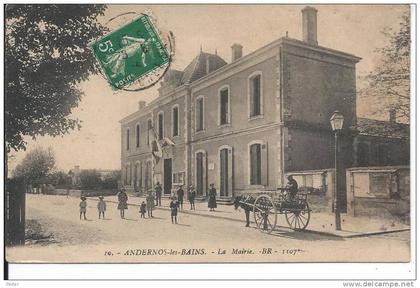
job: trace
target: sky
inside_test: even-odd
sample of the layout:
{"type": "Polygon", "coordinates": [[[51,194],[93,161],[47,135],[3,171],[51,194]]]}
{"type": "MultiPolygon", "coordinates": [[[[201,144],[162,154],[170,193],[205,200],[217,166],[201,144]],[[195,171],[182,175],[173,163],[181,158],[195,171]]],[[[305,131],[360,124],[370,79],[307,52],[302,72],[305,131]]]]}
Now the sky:
{"type": "MultiPolygon", "coordinates": [[[[153,13],[157,21],[157,25],[163,34],[172,31],[175,36],[175,55],[170,68],[183,70],[199,52],[201,46],[204,52],[214,53],[216,49],[218,54],[229,63],[231,59],[231,44],[242,43],[244,56],[273,41],[288,34],[291,38],[302,39],[301,10],[305,5],[109,5],[105,15],[98,19],[112,30],[123,24],[127,16],[120,17],[110,22],[112,18],[126,12],[140,13],[149,10],[153,13]]],[[[24,156],[26,152],[37,146],[47,147],[52,146],[55,152],[57,169],[67,171],[78,164],[83,169],[91,168],[102,169],[120,169],[120,125],[119,120],[136,111],[140,100],[148,102],[157,97],[159,84],[141,92],[115,92],[101,76],[93,75],[78,86],[84,94],[78,107],[72,111],[72,118],[76,117],[82,121],[82,128],[78,131],[73,131],[62,137],[40,137],[34,141],[28,138],[27,150],[12,154],[9,165],[9,170],[13,169],[24,156]]],[[[407,5],[311,5],[318,10],[318,45],[353,54],[362,58],[356,67],[358,77],[370,72],[378,60],[374,53],[375,49],[386,45],[386,40],[381,32],[386,28],[398,29],[400,15],[409,9],[407,5]]],[[[369,117],[371,108],[363,103],[358,103],[358,116],[369,117]]]]}

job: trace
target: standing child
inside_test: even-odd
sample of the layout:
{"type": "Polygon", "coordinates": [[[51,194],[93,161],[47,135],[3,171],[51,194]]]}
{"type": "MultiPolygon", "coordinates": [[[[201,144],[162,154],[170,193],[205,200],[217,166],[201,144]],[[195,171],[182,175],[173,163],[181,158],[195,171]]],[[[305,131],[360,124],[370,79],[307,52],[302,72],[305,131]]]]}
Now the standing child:
{"type": "Polygon", "coordinates": [[[82,200],[79,205],[80,209],[80,221],[82,218],[82,213],[84,217],[84,220],[87,220],[86,216],[87,206],[86,197],[82,196],[81,199],[82,200]]]}
{"type": "Polygon", "coordinates": [[[188,199],[190,203],[190,210],[195,210],[195,201],[196,193],[194,189],[194,186],[192,185],[191,184],[188,190],[188,199]]]}
{"type": "Polygon", "coordinates": [[[143,201],[140,206],[140,211],[139,211],[141,214],[141,216],[139,217],[144,218],[145,218],[146,208],[146,203],[143,201]]]}
{"type": "Polygon", "coordinates": [[[106,201],[105,203],[104,198],[103,196],[99,196],[99,201],[97,205],[97,207],[99,214],[99,220],[101,217],[101,213],[102,215],[103,220],[105,217],[104,218],[104,213],[106,210],[106,201]]]}
{"type": "Polygon", "coordinates": [[[171,217],[172,223],[173,223],[177,224],[177,216],[179,203],[176,199],[176,197],[174,197],[171,202],[170,205],[171,213],[171,217]]]}

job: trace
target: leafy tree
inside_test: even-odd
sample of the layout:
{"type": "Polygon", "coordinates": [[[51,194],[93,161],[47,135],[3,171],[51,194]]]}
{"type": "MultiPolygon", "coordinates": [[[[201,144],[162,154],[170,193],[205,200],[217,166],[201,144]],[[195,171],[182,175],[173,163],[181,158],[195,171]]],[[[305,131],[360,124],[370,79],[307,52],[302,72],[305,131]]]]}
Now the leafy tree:
{"type": "Polygon", "coordinates": [[[96,189],[101,187],[102,185],[102,181],[100,175],[100,173],[95,169],[88,169],[84,170],[81,170],[80,174],[81,188],[84,189],[96,189]]]}
{"type": "Polygon", "coordinates": [[[71,185],[71,176],[62,171],[54,171],[48,175],[47,180],[48,183],[53,185],[56,187],[64,187],[69,188],[71,185]]]}
{"type": "Polygon", "coordinates": [[[107,175],[106,175],[102,181],[102,188],[105,189],[116,189],[118,188],[118,184],[121,178],[121,172],[120,170],[116,170],[114,171],[113,171],[107,175]]]}
{"type": "Polygon", "coordinates": [[[376,50],[380,59],[380,62],[371,73],[369,73],[365,79],[368,85],[360,91],[361,100],[365,100],[377,108],[376,114],[382,113],[387,110],[394,110],[398,118],[404,121],[408,121],[410,117],[410,46],[411,42],[410,33],[410,15],[408,11],[401,16],[398,32],[388,29],[382,32],[388,39],[388,44],[384,47],[376,50]]]}
{"type": "Polygon", "coordinates": [[[52,171],[55,165],[55,158],[54,153],[51,147],[45,149],[41,147],[37,147],[27,153],[23,159],[16,167],[13,172],[14,177],[23,177],[28,185],[32,185],[37,188],[40,183],[47,182],[47,178],[48,174],[52,171]]]}
{"type": "Polygon", "coordinates": [[[78,105],[82,93],[77,89],[77,84],[87,79],[90,73],[97,72],[93,55],[87,46],[89,42],[103,34],[105,28],[97,22],[97,17],[105,12],[106,6],[102,5],[22,5],[8,4],[5,9],[5,133],[6,151],[25,149],[26,143],[23,136],[30,136],[34,139],[39,135],[48,135],[55,136],[62,135],[75,128],[80,128],[80,121],[69,117],[72,109],[78,105]]]}

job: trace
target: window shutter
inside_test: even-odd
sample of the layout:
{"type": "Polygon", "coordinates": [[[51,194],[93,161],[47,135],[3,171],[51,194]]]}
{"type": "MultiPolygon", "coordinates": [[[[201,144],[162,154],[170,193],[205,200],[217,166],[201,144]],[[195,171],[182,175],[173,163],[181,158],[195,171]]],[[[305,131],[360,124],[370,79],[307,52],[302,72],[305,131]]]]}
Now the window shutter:
{"type": "Polygon", "coordinates": [[[267,143],[263,143],[261,146],[261,185],[267,186],[268,184],[268,150],[267,143]]]}
{"type": "Polygon", "coordinates": [[[207,159],[207,152],[206,150],[203,154],[203,184],[204,188],[203,195],[208,196],[208,191],[207,174],[207,166],[208,168],[207,159]]]}
{"type": "Polygon", "coordinates": [[[262,76],[258,75],[254,78],[254,115],[261,115],[261,110],[260,106],[261,98],[261,91],[260,93],[261,87],[260,89],[261,81],[261,77],[262,76]]]}
{"type": "Polygon", "coordinates": [[[233,153],[233,147],[228,150],[228,169],[229,173],[228,184],[228,194],[225,196],[233,196],[234,192],[234,182],[233,177],[234,179],[233,160],[234,162],[233,153]]]}
{"type": "Polygon", "coordinates": [[[249,117],[255,116],[254,111],[255,111],[254,106],[254,92],[255,94],[254,87],[253,79],[254,78],[250,79],[249,84],[250,87],[249,88],[250,93],[249,98],[250,103],[249,104],[249,117]]]}
{"type": "Polygon", "coordinates": [[[132,186],[133,182],[132,181],[132,164],[130,161],[129,168],[130,166],[129,170],[130,168],[129,173],[130,173],[129,176],[129,184],[128,185],[132,186]]]}
{"type": "Polygon", "coordinates": [[[139,187],[142,188],[143,188],[143,165],[141,162],[139,165],[139,187]]]}

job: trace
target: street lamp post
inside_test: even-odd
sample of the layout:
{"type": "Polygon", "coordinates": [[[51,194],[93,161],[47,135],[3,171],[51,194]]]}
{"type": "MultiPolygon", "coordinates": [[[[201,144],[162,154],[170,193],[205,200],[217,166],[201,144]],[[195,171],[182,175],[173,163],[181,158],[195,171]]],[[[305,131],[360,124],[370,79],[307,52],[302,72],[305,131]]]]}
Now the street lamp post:
{"type": "Polygon", "coordinates": [[[342,130],[344,119],[343,115],[338,111],[335,111],[333,115],[331,116],[330,121],[332,129],[335,135],[335,189],[334,206],[333,211],[335,207],[335,222],[336,230],[341,230],[341,219],[340,210],[338,206],[339,202],[338,194],[339,190],[338,179],[338,174],[337,172],[339,167],[338,162],[338,137],[341,130],[342,130]]]}

